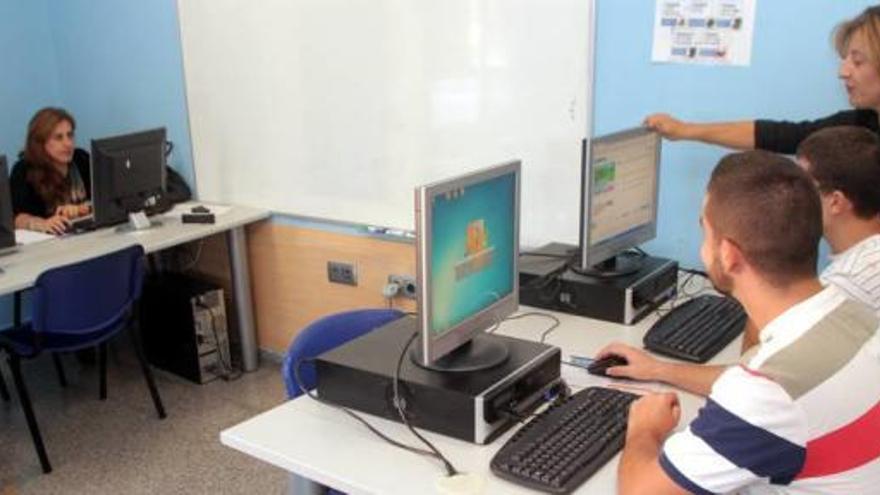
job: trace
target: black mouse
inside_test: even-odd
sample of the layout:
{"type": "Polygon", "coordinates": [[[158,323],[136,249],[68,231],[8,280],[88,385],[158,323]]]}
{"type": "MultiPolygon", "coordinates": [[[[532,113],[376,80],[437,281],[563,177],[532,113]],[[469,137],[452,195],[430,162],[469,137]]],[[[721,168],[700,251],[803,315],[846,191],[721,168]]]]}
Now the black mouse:
{"type": "Polygon", "coordinates": [[[596,360],[587,367],[587,371],[592,374],[600,376],[608,376],[606,372],[609,367],[620,366],[628,364],[628,361],[622,356],[612,354],[596,360]]]}
{"type": "Polygon", "coordinates": [[[210,211],[207,207],[200,205],[191,208],[191,212],[194,213],[210,213],[210,211]]]}

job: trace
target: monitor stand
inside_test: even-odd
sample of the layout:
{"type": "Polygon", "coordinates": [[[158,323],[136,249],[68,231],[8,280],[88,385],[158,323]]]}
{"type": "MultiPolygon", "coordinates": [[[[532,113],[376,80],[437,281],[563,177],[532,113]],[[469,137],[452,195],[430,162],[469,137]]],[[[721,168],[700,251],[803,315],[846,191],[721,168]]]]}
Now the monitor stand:
{"type": "Polygon", "coordinates": [[[155,227],[161,226],[161,222],[154,220],[151,221],[146,215],[145,211],[142,210],[137,212],[131,212],[127,215],[129,219],[128,223],[122,225],[117,228],[117,232],[123,233],[125,232],[140,231],[149,229],[155,227]]]}
{"type": "Polygon", "coordinates": [[[414,342],[414,346],[410,351],[410,358],[417,366],[437,372],[464,373],[485,370],[498,366],[506,362],[509,356],[509,352],[505,343],[486,334],[480,333],[464,344],[438,359],[430,365],[425,365],[423,360],[422,341],[421,336],[414,342]]]}
{"type": "Polygon", "coordinates": [[[646,256],[644,254],[635,252],[625,252],[614,256],[600,263],[587,268],[574,263],[570,267],[571,271],[580,275],[598,278],[614,278],[627,276],[636,273],[643,268],[646,256]]]}

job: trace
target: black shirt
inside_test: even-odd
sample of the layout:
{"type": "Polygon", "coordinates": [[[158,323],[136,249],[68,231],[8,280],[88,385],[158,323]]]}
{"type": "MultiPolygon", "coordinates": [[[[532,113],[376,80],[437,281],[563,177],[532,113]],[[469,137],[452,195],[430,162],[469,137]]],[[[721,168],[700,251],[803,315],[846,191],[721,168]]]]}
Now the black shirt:
{"type": "Polygon", "coordinates": [[[762,120],[755,121],[755,148],[786,154],[795,154],[797,148],[801,141],[814,132],[827,127],[849,125],[867,128],[876,134],[880,134],[880,123],[878,123],[878,115],[874,110],[866,109],[858,109],[842,111],[818,120],[797,122],[762,120]]]}
{"type": "MultiPolygon", "coordinates": [[[[24,213],[40,217],[48,217],[54,215],[51,205],[47,205],[36,189],[27,179],[27,172],[33,165],[22,158],[14,165],[10,177],[10,184],[14,215],[24,213]]],[[[72,163],[75,167],[84,185],[86,198],[90,198],[91,190],[90,158],[88,152],[78,148],[74,152],[72,163]]]]}

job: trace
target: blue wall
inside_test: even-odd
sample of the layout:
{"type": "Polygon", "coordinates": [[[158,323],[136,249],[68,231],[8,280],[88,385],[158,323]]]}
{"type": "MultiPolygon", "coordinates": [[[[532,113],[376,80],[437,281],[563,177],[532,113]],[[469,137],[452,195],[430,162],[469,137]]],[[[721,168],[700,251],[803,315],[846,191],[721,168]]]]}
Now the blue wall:
{"type": "Polygon", "coordinates": [[[4,47],[0,53],[0,119],[0,153],[8,156],[10,168],[23,147],[27,123],[36,109],[47,105],[60,103],[60,95],[55,54],[52,42],[51,30],[48,21],[47,0],[0,0],[0,46],[4,47]]]}
{"type": "MultiPolygon", "coordinates": [[[[838,60],[830,40],[831,31],[839,21],[852,17],[874,2],[858,0],[770,0],[757,2],[755,34],[751,67],[724,67],[652,64],[650,60],[655,2],[651,0],[597,0],[598,43],[596,56],[595,127],[598,134],[636,125],[649,113],[664,111],[686,120],[707,121],[764,118],[787,119],[817,118],[849,106],[837,75],[838,60]]],[[[699,249],[701,238],[698,221],[703,192],[711,170],[725,151],[720,148],[694,143],[664,142],[658,238],[645,246],[651,253],[676,258],[686,266],[700,266],[699,249]]]]}
{"type": "Polygon", "coordinates": [[[169,139],[175,143],[175,150],[170,164],[192,185],[193,172],[183,77],[181,50],[175,0],[66,0],[54,2],[47,20],[54,36],[54,49],[57,56],[58,76],[61,99],[78,120],[78,144],[86,149],[91,138],[162,126],[167,127],[169,139]]]}
{"type": "MultiPolygon", "coordinates": [[[[37,109],[49,105],[66,107],[77,119],[77,145],[87,149],[91,138],[164,125],[176,147],[171,163],[191,185],[194,176],[191,156],[176,5],[174,0],[137,1],[133,0],[0,0],[0,72],[0,153],[8,155],[11,166],[24,143],[27,122],[37,109]]],[[[11,296],[0,299],[0,326],[11,322],[11,296]]]]}
{"type": "MultiPolygon", "coordinates": [[[[177,147],[172,164],[192,183],[193,173],[175,0],[66,0],[49,3],[45,0],[0,0],[0,40],[6,48],[0,56],[4,76],[0,80],[0,151],[12,156],[20,150],[26,121],[37,107],[58,103],[70,109],[79,120],[79,145],[86,146],[89,138],[164,124],[177,147]]],[[[836,74],[838,61],[829,41],[834,24],[857,13],[873,2],[862,0],[771,0],[758,2],[752,64],[748,68],[651,64],[650,58],[655,0],[596,0],[598,27],[595,122],[597,134],[633,126],[651,112],[666,111],[685,119],[705,121],[747,119],[762,117],[793,119],[818,117],[848,106],[836,74]]],[[[664,150],[658,239],[645,246],[654,253],[676,258],[686,265],[699,266],[698,249],[701,237],[697,223],[703,191],[710,170],[725,151],[708,145],[666,142],[664,150]]]]}

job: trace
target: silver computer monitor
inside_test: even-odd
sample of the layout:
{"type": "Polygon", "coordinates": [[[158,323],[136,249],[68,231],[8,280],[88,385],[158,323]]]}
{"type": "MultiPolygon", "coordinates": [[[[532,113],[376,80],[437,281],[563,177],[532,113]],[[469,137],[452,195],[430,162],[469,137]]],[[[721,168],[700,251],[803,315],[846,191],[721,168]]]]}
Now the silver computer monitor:
{"type": "Polygon", "coordinates": [[[583,162],[580,269],[585,272],[600,273],[624,273],[635,271],[638,266],[638,257],[627,259],[618,257],[627,250],[656,237],[661,139],[657,133],[643,128],[635,128],[591,139],[586,150],[583,162]]]}
{"type": "Polygon", "coordinates": [[[518,259],[520,188],[521,166],[518,160],[416,188],[415,192],[417,237],[417,299],[421,338],[412,357],[418,364],[436,369],[466,371],[490,367],[505,361],[507,352],[495,342],[480,338],[483,331],[518,309],[518,259]]]}

